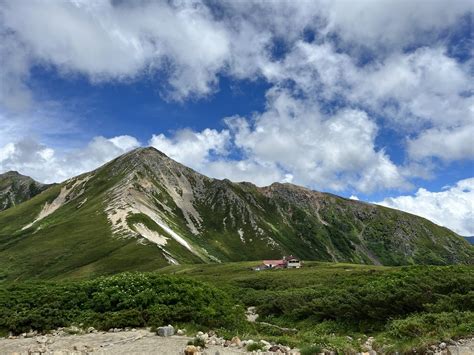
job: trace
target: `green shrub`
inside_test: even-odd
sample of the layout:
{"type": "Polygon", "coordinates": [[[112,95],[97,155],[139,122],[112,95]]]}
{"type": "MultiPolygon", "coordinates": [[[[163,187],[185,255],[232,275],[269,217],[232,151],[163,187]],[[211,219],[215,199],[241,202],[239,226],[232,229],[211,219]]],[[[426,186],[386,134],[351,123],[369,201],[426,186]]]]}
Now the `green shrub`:
{"type": "Polygon", "coordinates": [[[195,337],[197,338],[191,339],[193,340],[188,341],[187,345],[193,345],[197,347],[205,348],[206,346],[206,345],[205,341],[201,338],[195,337]]]}
{"type": "Polygon", "coordinates": [[[394,338],[403,339],[407,339],[423,337],[432,337],[438,335],[446,335],[450,336],[454,334],[458,335],[474,333],[474,312],[460,312],[456,311],[454,312],[432,313],[418,314],[410,316],[404,319],[395,320],[389,323],[388,328],[388,334],[394,338]]]}
{"type": "Polygon", "coordinates": [[[209,328],[228,327],[237,329],[245,323],[242,308],[234,306],[234,300],[224,292],[208,284],[188,279],[149,273],[125,273],[109,277],[103,277],[89,281],[56,283],[46,282],[29,282],[9,284],[0,289],[0,330],[16,333],[25,332],[31,330],[46,331],[59,327],[67,326],[73,323],[83,323],[87,326],[93,326],[99,329],[108,329],[114,327],[160,326],[164,324],[181,323],[192,323],[209,328]]]}
{"type": "Polygon", "coordinates": [[[307,346],[302,348],[300,352],[301,355],[316,355],[322,353],[322,348],[320,345],[314,344],[313,345],[307,346]]]}
{"type": "Polygon", "coordinates": [[[255,351],[262,350],[264,349],[264,345],[260,342],[254,342],[254,343],[247,345],[247,351],[255,351]]]}

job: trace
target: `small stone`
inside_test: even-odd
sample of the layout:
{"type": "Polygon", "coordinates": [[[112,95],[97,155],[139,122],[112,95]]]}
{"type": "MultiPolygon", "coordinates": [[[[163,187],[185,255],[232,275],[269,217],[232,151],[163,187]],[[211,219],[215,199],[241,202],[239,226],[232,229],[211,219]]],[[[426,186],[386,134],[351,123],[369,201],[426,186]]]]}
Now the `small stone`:
{"type": "Polygon", "coordinates": [[[242,343],[239,337],[235,336],[231,339],[231,343],[234,344],[236,345],[234,346],[241,347],[242,345],[242,343]]]}
{"type": "Polygon", "coordinates": [[[174,327],[170,325],[162,327],[160,327],[157,329],[157,333],[160,337],[161,336],[165,337],[174,335],[174,327]]]}
{"type": "Polygon", "coordinates": [[[447,345],[445,342],[443,342],[439,344],[439,348],[442,350],[446,349],[447,345]]]}
{"type": "Polygon", "coordinates": [[[88,333],[93,333],[95,330],[95,328],[93,327],[89,327],[87,330],[88,333]]]}
{"type": "Polygon", "coordinates": [[[197,337],[202,340],[205,341],[209,338],[209,335],[206,333],[204,333],[200,332],[203,333],[199,335],[199,333],[197,337]]]}
{"type": "Polygon", "coordinates": [[[182,329],[178,329],[176,333],[177,335],[181,336],[185,335],[185,333],[182,329]]]}
{"type": "Polygon", "coordinates": [[[42,344],[46,344],[46,343],[48,339],[46,336],[38,336],[40,337],[36,337],[36,339],[37,343],[42,344]]]}
{"type": "Polygon", "coordinates": [[[187,345],[184,351],[184,354],[187,355],[196,355],[200,354],[199,349],[196,347],[192,345],[187,345]]]}

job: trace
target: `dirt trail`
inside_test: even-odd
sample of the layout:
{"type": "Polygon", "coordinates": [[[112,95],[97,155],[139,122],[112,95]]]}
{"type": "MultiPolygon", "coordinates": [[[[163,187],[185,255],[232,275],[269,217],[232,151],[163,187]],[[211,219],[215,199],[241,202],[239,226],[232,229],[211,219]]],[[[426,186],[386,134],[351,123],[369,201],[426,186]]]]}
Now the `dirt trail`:
{"type": "MultiPolygon", "coordinates": [[[[103,354],[136,354],[183,355],[187,343],[191,338],[183,336],[160,337],[146,330],[139,329],[134,331],[124,331],[115,333],[107,332],[103,332],[80,335],[52,336],[38,336],[31,338],[12,339],[0,338],[0,354],[5,355],[9,354],[14,355],[33,354],[62,355],[103,354]]],[[[211,355],[219,354],[222,355],[232,355],[246,353],[242,350],[210,345],[202,354],[211,355]]]]}

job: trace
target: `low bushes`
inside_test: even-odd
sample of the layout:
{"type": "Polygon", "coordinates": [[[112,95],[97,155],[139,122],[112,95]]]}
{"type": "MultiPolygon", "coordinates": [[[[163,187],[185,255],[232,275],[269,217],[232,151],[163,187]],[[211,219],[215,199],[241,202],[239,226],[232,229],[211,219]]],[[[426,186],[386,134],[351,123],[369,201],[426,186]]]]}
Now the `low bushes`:
{"type": "MultiPolygon", "coordinates": [[[[332,320],[344,323],[360,324],[364,329],[374,328],[382,329],[389,320],[403,317],[414,313],[425,312],[437,313],[451,311],[465,311],[474,310],[474,275],[472,268],[467,266],[447,267],[421,266],[423,267],[405,267],[398,270],[383,273],[360,275],[340,275],[325,283],[321,283],[314,287],[309,286],[280,289],[275,283],[271,288],[262,290],[258,288],[248,291],[256,301],[253,305],[257,306],[259,314],[270,319],[281,318],[284,323],[293,323],[311,319],[317,322],[332,320]]],[[[263,279],[258,287],[265,283],[263,279]]]]}
{"type": "Polygon", "coordinates": [[[12,283],[0,288],[0,330],[18,333],[25,332],[31,329],[45,331],[74,323],[105,329],[120,327],[158,326],[170,323],[191,323],[208,328],[231,327],[236,328],[245,323],[242,309],[234,305],[233,300],[224,292],[208,284],[184,278],[147,273],[126,273],[108,277],[103,277],[89,281],[53,283],[49,282],[32,282],[12,283]]]}
{"type": "Polygon", "coordinates": [[[395,320],[389,323],[387,332],[391,337],[401,339],[409,339],[423,337],[443,336],[449,338],[454,336],[458,336],[474,334],[474,312],[461,312],[456,311],[452,312],[430,313],[416,314],[400,320],[395,320]]]}

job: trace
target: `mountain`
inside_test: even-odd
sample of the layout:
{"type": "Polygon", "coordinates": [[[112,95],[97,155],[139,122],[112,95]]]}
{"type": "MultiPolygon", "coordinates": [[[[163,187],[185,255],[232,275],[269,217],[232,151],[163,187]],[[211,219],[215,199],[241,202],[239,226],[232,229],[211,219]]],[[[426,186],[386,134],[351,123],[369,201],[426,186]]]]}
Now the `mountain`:
{"type": "Polygon", "coordinates": [[[261,188],[249,183],[234,183],[228,180],[211,179],[174,161],[154,148],[140,148],[121,156],[93,171],[70,179],[49,189],[21,204],[0,213],[0,278],[42,278],[85,277],[128,270],[152,270],[169,264],[271,259],[291,254],[306,260],[338,261],[373,264],[395,265],[416,263],[445,264],[474,262],[474,248],[460,236],[423,218],[388,208],[351,200],[289,184],[277,183],[261,188]]]}
{"type": "Polygon", "coordinates": [[[15,171],[10,171],[0,175],[0,211],[4,210],[23,202],[33,197],[51,186],[40,183],[27,176],[22,175],[15,171]]]}

